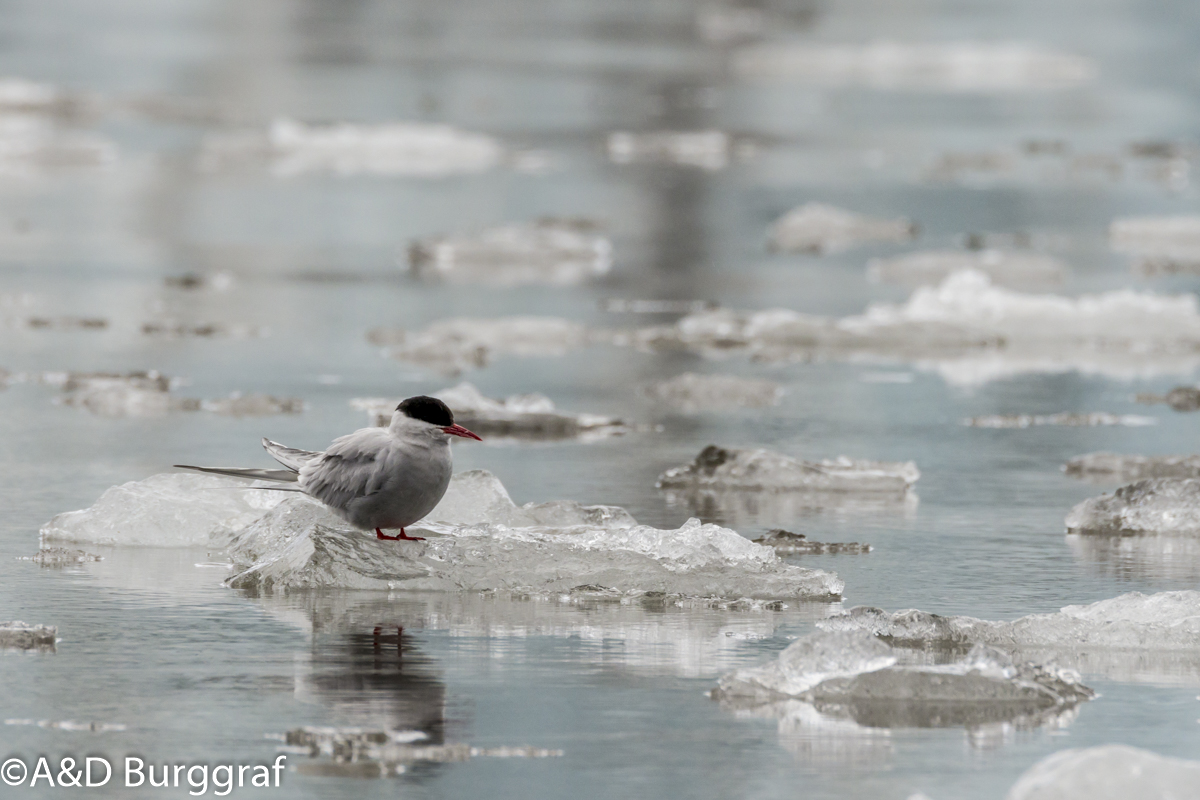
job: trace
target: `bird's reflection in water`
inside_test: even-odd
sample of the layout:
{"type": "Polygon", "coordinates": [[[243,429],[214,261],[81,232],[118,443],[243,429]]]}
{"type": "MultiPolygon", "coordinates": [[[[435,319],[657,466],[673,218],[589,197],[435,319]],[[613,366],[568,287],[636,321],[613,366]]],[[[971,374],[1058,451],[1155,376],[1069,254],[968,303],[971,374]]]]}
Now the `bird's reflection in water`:
{"type": "Polygon", "coordinates": [[[446,690],[430,658],[421,652],[414,638],[393,620],[381,621],[377,626],[319,633],[314,636],[309,672],[298,679],[298,693],[309,695],[314,701],[333,708],[341,724],[376,730],[419,731],[427,736],[423,744],[441,744],[444,740],[446,690]]]}

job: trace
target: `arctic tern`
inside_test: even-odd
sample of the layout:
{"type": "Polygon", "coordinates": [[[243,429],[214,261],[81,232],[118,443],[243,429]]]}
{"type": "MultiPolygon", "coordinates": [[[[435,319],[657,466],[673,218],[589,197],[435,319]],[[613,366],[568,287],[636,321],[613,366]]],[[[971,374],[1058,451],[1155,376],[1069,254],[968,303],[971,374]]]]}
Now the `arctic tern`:
{"type": "Polygon", "coordinates": [[[363,428],[334,440],[326,451],[309,451],[290,448],[264,438],[263,448],[286,469],[220,468],[174,465],[178,468],[295,485],[268,488],[302,492],[318,500],[356,528],[375,531],[379,540],[423,540],[406,534],[403,528],[420,520],[436,506],[446,492],[452,475],[451,436],[483,441],[480,437],[454,422],[452,411],[439,399],[419,395],[400,402],[388,427],[363,428]],[[400,536],[386,536],[381,530],[400,528],[400,536]]]}

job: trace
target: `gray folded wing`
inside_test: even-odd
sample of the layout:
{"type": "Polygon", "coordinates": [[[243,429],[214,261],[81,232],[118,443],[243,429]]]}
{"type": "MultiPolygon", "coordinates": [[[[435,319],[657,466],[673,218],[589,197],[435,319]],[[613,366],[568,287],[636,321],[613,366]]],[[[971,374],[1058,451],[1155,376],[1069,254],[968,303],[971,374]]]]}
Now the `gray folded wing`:
{"type": "Polygon", "coordinates": [[[263,447],[273,458],[293,472],[298,473],[302,466],[308,462],[322,455],[321,451],[310,451],[287,447],[264,437],[262,441],[263,447]]]}
{"type": "Polygon", "coordinates": [[[360,430],[336,439],[326,451],[303,465],[300,477],[301,483],[307,493],[333,508],[346,509],[353,500],[377,493],[384,487],[394,466],[389,462],[397,456],[385,430],[381,428],[360,430]]]}

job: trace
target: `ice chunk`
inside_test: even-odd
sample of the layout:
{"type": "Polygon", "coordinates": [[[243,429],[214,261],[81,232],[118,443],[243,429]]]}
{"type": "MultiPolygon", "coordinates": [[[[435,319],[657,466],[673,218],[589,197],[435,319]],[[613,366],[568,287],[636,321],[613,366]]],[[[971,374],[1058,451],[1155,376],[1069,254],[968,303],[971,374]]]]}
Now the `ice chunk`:
{"type": "Polygon", "coordinates": [[[826,680],[874,671],[894,665],[897,659],[890,646],[872,636],[856,632],[818,632],[799,639],[782,651],[777,659],[761,666],[739,669],[721,678],[713,697],[723,700],[739,700],[746,704],[771,701],[788,697],[798,697],[826,680]]]}
{"type": "Polygon", "coordinates": [[[810,252],[819,254],[839,252],[865,242],[904,242],[915,236],[915,226],[905,218],[888,219],[872,218],[822,203],[807,203],[790,211],[773,224],[770,235],[773,246],[780,250],[810,252]]]}
{"type": "Polygon", "coordinates": [[[1117,489],[1112,495],[1104,495],[1086,500],[1073,507],[1065,519],[1068,532],[1095,534],[1120,534],[1143,533],[1186,535],[1200,535],[1200,479],[1188,478],[1153,478],[1135,482],[1117,489]]]}
{"type": "Polygon", "coordinates": [[[103,557],[86,552],[82,550],[59,547],[42,548],[34,556],[21,559],[28,560],[43,566],[60,566],[71,564],[102,561],[103,557]]]}
{"type": "Polygon", "coordinates": [[[1129,482],[1152,478],[1200,478],[1200,456],[1192,455],[1149,456],[1131,455],[1122,455],[1104,452],[1086,454],[1073,458],[1064,465],[1065,474],[1096,481],[1129,482]]]}
{"type": "Polygon", "coordinates": [[[200,406],[202,410],[235,417],[301,413],[305,407],[304,401],[296,398],[279,398],[264,394],[256,394],[244,395],[240,393],[233,393],[227,398],[201,401],[200,406]]]}
{"type": "Polygon", "coordinates": [[[1193,273],[1200,269],[1200,216],[1176,216],[1172,217],[1149,217],[1117,219],[1110,225],[1109,234],[1113,248],[1137,257],[1136,270],[1149,274],[1193,273]]]}
{"type": "Polygon", "coordinates": [[[734,55],[734,70],[744,76],[792,79],[821,86],[842,87],[863,86],[879,90],[896,90],[988,93],[1069,88],[1089,82],[1097,72],[1094,62],[1082,57],[1015,42],[979,42],[911,43],[879,41],[862,45],[814,44],[764,44],[746,48],[734,55]]]}
{"type": "MultiPolygon", "coordinates": [[[[619,419],[593,414],[571,414],[558,411],[550,399],[540,394],[515,395],[501,401],[483,396],[472,384],[465,382],[434,394],[451,408],[456,422],[483,436],[541,439],[578,438],[588,440],[627,433],[630,429],[619,419]]],[[[369,412],[374,425],[385,426],[389,424],[399,399],[357,398],[350,401],[352,406],[369,412]]]]}
{"type": "Polygon", "coordinates": [[[831,554],[858,554],[869,553],[873,548],[870,544],[850,543],[832,543],[812,541],[804,535],[781,529],[772,529],[753,542],[773,547],[778,554],[816,555],[831,554]]]}
{"type": "Polygon", "coordinates": [[[210,323],[192,323],[173,320],[165,320],[144,323],[141,327],[142,334],[172,338],[187,338],[191,337],[208,338],[228,338],[237,339],[260,338],[268,336],[270,332],[267,327],[245,324],[216,322],[210,323]]]}
{"type": "Polygon", "coordinates": [[[0,78],[0,111],[9,112],[16,110],[38,110],[51,107],[63,99],[59,90],[51,85],[18,78],[0,78]]]}
{"type": "Polygon", "coordinates": [[[283,492],[250,489],[247,484],[230,478],[188,473],[163,473],[108,489],[87,509],[59,514],[40,529],[42,542],[72,542],[108,545],[135,545],[169,547],[205,546],[222,547],[231,535],[260,517],[284,498],[283,492]]]}
{"type": "Polygon", "coordinates": [[[177,397],[164,390],[144,386],[139,382],[131,382],[118,378],[113,380],[93,379],[57,398],[56,402],[69,407],[81,408],[99,416],[112,417],[126,417],[159,416],[178,411],[198,411],[202,402],[192,398],[177,397]]]}
{"type": "Polygon", "coordinates": [[[643,162],[664,162],[713,170],[722,169],[729,163],[733,146],[732,136],[717,130],[692,131],[614,132],[607,137],[607,149],[609,157],[614,163],[623,164],[643,162]]]}
{"type": "Polygon", "coordinates": [[[39,625],[30,625],[22,621],[0,622],[0,648],[43,651],[55,651],[57,628],[53,626],[39,625]]]}
{"type": "Polygon", "coordinates": [[[589,344],[588,330],[581,324],[560,318],[544,317],[508,317],[493,319],[457,318],[435,322],[422,331],[411,333],[394,329],[374,329],[368,333],[368,341],[387,347],[386,354],[395,359],[412,363],[443,373],[454,374],[467,369],[483,367],[499,356],[560,356],[589,344]]]}
{"type": "Polygon", "coordinates": [[[1135,398],[1138,403],[1152,404],[1163,403],[1169,405],[1173,410],[1181,412],[1188,412],[1200,410],[1200,388],[1191,386],[1180,386],[1172,389],[1165,395],[1159,395],[1148,393],[1139,393],[1135,398]]]}
{"type": "Polygon", "coordinates": [[[5,719],[5,725],[35,725],[43,729],[62,730],[77,732],[118,732],[126,730],[127,726],[121,723],[91,722],[81,722],[70,720],[5,719]]]}
{"type": "Polygon", "coordinates": [[[28,317],[23,322],[24,327],[36,330],[56,330],[60,331],[77,330],[106,330],[110,324],[105,318],[68,316],[50,317],[39,317],[28,317]]]}
{"type": "Polygon", "coordinates": [[[889,645],[862,631],[818,631],[791,644],[776,660],[759,667],[740,669],[723,677],[712,696],[730,706],[750,706],[793,697],[811,703],[818,712],[851,718],[860,725],[882,728],[972,725],[1019,720],[1038,725],[1047,711],[1052,717],[1095,695],[1071,673],[1032,664],[1016,665],[1005,653],[979,644],[960,661],[940,666],[899,666],[896,651],[889,645]]]}
{"type": "Polygon", "coordinates": [[[890,614],[878,608],[856,607],[817,623],[819,629],[838,632],[869,632],[897,646],[951,648],[983,643],[1022,653],[1042,653],[1060,664],[1072,663],[1091,672],[1137,676],[1138,680],[1156,680],[1164,676],[1173,681],[1182,673],[1200,682],[1194,661],[1196,652],[1200,650],[1200,591],[1175,591],[1146,595],[1135,592],[1083,606],[1068,606],[1055,613],[1029,615],[1010,622],[990,621],[964,616],[943,616],[911,609],[890,614]]]}
{"type": "Polygon", "coordinates": [[[455,474],[444,497],[426,519],[452,525],[467,525],[492,524],[515,528],[524,527],[558,527],[591,526],[603,528],[626,528],[636,526],[636,520],[624,509],[614,506],[598,505],[586,506],[574,501],[554,501],[516,506],[498,478],[487,470],[471,470],[455,474]]]}
{"type": "Polygon", "coordinates": [[[556,285],[574,285],[608,273],[612,266],[612,244],[599,232],[597,223],[582,219],[542,218],[530,224],[502,226],[485,230],[474,236],[434,237],[414,242],[409,249],[409,263],[414,274],[463,283],[488,283],[502,285],[545,283],[556,285]]]}
{"type": "Polygon", "coordinates": [[[987,249],[959,251],[922,251],[892,258],[876,258],[868,262],[867,274],[870,280],[906,284],[938,284],[955,272],[966,269],[986,274],[993,285],[1008,287],[1062,283],[1067,271],[1066,265],[1058,259],[1047,255],[987,249]]]}
{"type": "Polygon", "coordinates": [[[1191,370],[1200,365],[1200,309],[1193,295],[1165,296],[1123,290],[1075,298],[1017,292],[992,286],[987,275],[966,269],[951,275],[937,287],[919,287],[903,305],[882,304],[869,307],[863,314],[834,320],[781,309],[745,313],[721,309],[689,315],[672,325],[641,329],[630,342],[650,350],[688,349],[715,358],[740,350],[759,360],[900,359],[941,373],[951,384],[972,385],[1025,372],[1059,372],[1076,370],[1127,379],[1191,370]]]}
{"type": "Polygon", "coordinates": [[[600,586],[624,596],[660,592],[706,597],[829,597],[840,594],[843,584],[832,574],[783,564],[771,549],[754,544],[730,530],[692,520],[678,530],[666,531],[643,526],[606,528],[586,524],[569,527],[513,527],[492,523],[447,526],[423,522],[430,533],[427,542],[404,545],[380,541],[348,528],[325,509],[302,497],[290,498],[239,534],[230,548],[238,573],[229,579],[229,586],[267,592],[323,587],[461,591],[515,591],[556,595],[582,585],[600,586]]]}
{"type": "Polygon", "coordinates": [[[777,405],[783,394],[782,388],[774,382],[759,379],[745,378],[729,375],[705,375],[693,373],[685,373],[669,380],[648,386],[646,390],[647,396],[673,407],[679,411],[688,414],[706,411],[721,411],[740,407],[757,408],[777,405]]]}
{"type": "Polygon", "coordinates": [[[970,427],[991,428],[1024,428],[1040,426],[1092,427],[1103,426],[1124,426],[1137,427],[1157,424],[1157,420],[1152,417],[1133,415],[1116,415],[1105,412],[1075,413],[1064,412],[1047,415],[1014,414],[1010,415],[988,415],[964,419],[963,424],[970,427]]]}
{"type": "Polygon", "coordinates": [[[1083,749],[1065,749],[1048,756],[1023,773],[1006,795],[1006,800],[1128,800],[1133,797],[1142,800],[1200,800],[1200,761],[1164,757],[1149,751],[1124,745],[1111,744],[1083,749]]]}
{"type": "Polygon", "coordinates": [[[325,172],[343,176],[368,175],[421,177],[425,178],[482,172],[497,166],[503,157],[503,149],[497,141],[486,135],[461,131],[447,125],[397,122],[372,125],[344,123],[329,125],[311,125],[284,118],[276,120],[264,134],[247,134],[209,139],[205,146],[202,164],[215,166],[255,157],[270,159],[274,174],[286,176],[325,172]]]}
{"type": "Polygon", "coordinates": [[[764,8],[758,6],[734,2],[711,2],[700,7],[696,12],[696,27],[702,38],[713,43],[724,44],[760,38],[767,31],[768,17],[764,8]]]}
{"type": "Polygon", "coordinates": [[[780,491],[856,492],[902,494],[919,479],[920,474],[914,462],[881,462],[854,460],[841,456],[834,460],[807,462],[765,449],[728,449],[709,444],[697,457],[693,463],[670,469],[659,477],[657,487],[667,489],[692,489],[707,488],[780,491]]]}
{"type": "Polygon", "coordinates": [[[47,116],[29,113],[1,113],[0,118],[0,174],[37,174],[48,169],[78,167],[99,167],[111,164],[117,160],[118,153],[116,145],[109,140],[95,134],[60,130],[47,116]]]}

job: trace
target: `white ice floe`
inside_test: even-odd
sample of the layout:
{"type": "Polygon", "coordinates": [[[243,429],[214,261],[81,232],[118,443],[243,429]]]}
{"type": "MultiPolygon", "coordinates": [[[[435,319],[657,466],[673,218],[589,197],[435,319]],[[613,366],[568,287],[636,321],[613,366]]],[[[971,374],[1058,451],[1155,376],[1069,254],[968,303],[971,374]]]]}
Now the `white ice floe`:
{"type": "Polygon", "coordinates": [[[910,43],[881,41],[865,44],[765,44],[747,47],[734,55],[734,70],[745,77],[787,79],[828,87],[865,87],[880,90],[893,90],[988,93],[1072,88],[1089,82],[1096,75],[1096,66],[1090,59],[1033,45],[1013,42],[980,42],[910,43]]]}
{"type": "Polygon", "coordinates": [[[437,321],[423,330],[411,333],[398,329],[377,328],[368,332],[368,340],[375,344],[385,346],[387,355],[395,359],[419,365],[444,374],[456,374],[467,369],[484,367],[498,356],[560,356],[589,344],[591,340],[587,328],[581,324],[560,318],[520,316],[490,319],[460,318],[437,321]]]}
{"type": "MultiPolygon", "coordinates": [[[[455,421],[482,436],[504,438],[543,439],[573,438],[589,440],[627,433],[630,428],[619,419],[588,413],[573,414],[559,411],[550,399],[540,394],[514,395],[502,400],[485,397],[471,384],[465,382],[435,393],[454,413],[455,421]]],[[[352,406],[368,412],[374,425],[387,426],[400,399],[370,398],[355,398],[350,401],[352,406]]]]}
{"type": "Polygon", "coordinates": [[[430,534],[427,543],[381,542],[369,534],[352,529],[317,502],[303,496],[247,488],[236,480],[188,474],[165,474],[111,489],[90,509],[58,515],[42,529],[43,541],[94,542],[99,544],[227,547],[235,568],[230,586],[275,592],[322,587],[470,591],[490,590],[558,594],[582,587],[626,596],[657,592],[694,597],[737,598],[832,598],[840,594],[844,584],[833,574],[784,564],[770,548],[755,544],[731,530],[693,520],[674,531],[641,526],[623,509],[564,501],[516,506],[498,480],[488,472],[476,471],[457,474],[441,503],[416,529],[430,534]]]}
{"type": "Polygon", "coordinates": [[[643,162],[662,162],[697,167],[708,170],[720,170],[728,164],[732,156],[733,140],[729,134],[716,130],[696,131],[613,132],[607,138],[607,149],[609,157],[614,163],[623,164],[643,162]]]}
{"type": "Polygon", "coordinates": [[[879,728],[973,726],[1006,722],[1031,727],[1052,722],[1094,693],[1069,671],[1030,663],[1016,664],[1007,654],[985,645],[977,645],[958,661],[936,666],[909,666],[900,664],[897,653],[889,644],[861,631],[830,632],[819,631],[794,642],[777,659],[759,667],[739,669],[723,677],[712,695],[729,707],[743,707],[777,703],[791,699],[810,703],[821,714],[852,719],[856,724],[879,728]]]}
{"type": "Polygon", "coordinates": [[[777,405],[783,394],[783,388],[771,381],[727,375],[709,375],[693,373],[684,373],[669,380],[650,385],[645,390],[648,397],[666,404],[679,411],[689,414],[698,412],[727,410],[735,408],[759,408],[777,405]]]}
{"type": "Polygon", "coordinates": [[[6,648],[13,649],[39,651],[51,651],[55,649],[57,627],[37,624],[31,625],[21,621],[0,622],[0,649],[6,648]]]}
{"type": "Polygon", "coordinates": [[[987,249],[956,251],[921,251],[891,258],[875,258],[868,263],[867,272],[869,280],[905,284],[938,284],[955,272],[968,269],[985,274],[994,285],[1006,287],[1036,286],[1062,283],[1067,271],[1066,265],[1059,259],[1042,254],[987,249]]]}
{"type": "Polygon", "coordinates": [[[222,415],[238,417],[275,415],[280,414],[294,414],[303,412],[305,405],[303,401],[295,398],[281,398],[259,393],[245,395],[236,391],[228,397],[215,399],[207,399],[200,401],[200,409],[222,415]]]}
{"type": "Polygon", "coordinates": [[[771,244],[779,250],[809,252],[820,254],[838,252],[866,242],[904,242],[915,236],[915,226],[905,218],[887,219],[864,216],[847,210],[824,204],[810,202],[793,209],[775,222],[770,231],[771,244]]]}
{"type": "Polygon", "coordinates": [[[52,106],[64,99],[59,89],[52,85],[18,78],[0,78],[0,111],[5,112],[16,110],[41,110],[52,106]]]}
{"type": "Polygon", "coordinates": [[[821,542],[808,539],[805,534],[798,534],[782,529],[768,530],[762,537],[752,540],[756,543],[771,546],[777,553],[795,555],[856,554],[869,553],[873,549],[871,545],[854,542],[821,542]]]}
{"type": "Polygon", "coordinates": [[[1149,751],[1124,745],[1110,744],[1084,749],[1065,749],[1048,756],[1023,773],[1006,795],[1006,800],[1171,800],[1200,800],[1200,761],[1165,757],[1149,751]]]}
{"type": "Polygon", "coordinates": [[[1034,657],[1125,682],[1200,685],[1200,669],[1195,660],[1200,648],[1200,591],[1173,591],[1147,595],[1135,592],[1086,605],[1066,606],[1056,613],[1028,615],[1013,621],[992,621],[963,616],[943,616],[911,609],[890,613],[871,607],[856,607],[817,623],[819,629],[836,632],[867,632],[903,647],[956,649],[984,643],[1026,657],[1034,657]]]}
{"type": "Polygon", "coordinates": [[[414,274],[442,279],[458,283],[484,283],[502,285],[542,283],[554,285],[575,285],[607,274],[612,268],[612,244],[589,220],[545,218],[532,223],[507,225],[488,229],[474,235],[432,237],[414,242],[409,249],[409,264],[414,274]]]}
{"type": "Polygon", "coordinates": [[[744,312],[720,309],[688,315],[672,325],[641,329],[630,341],[649,350],[689,349],[714,358],[740,351],[760,360],[902,360],[940,373],[949,383],[970,385],[1027,372],[1061,373],[1074,370],[1125,379],[1189,372],[1200,364],[1200,308],[1194,295],[1167,296],[1123,290],[1072,298],[1054,295],[1023,293],[993,286],[985,274],[967,269],[953,274],[936,287],[919,287],[904,304],[877,304],[854,316],[830,319],[784,309],[744,312]]]}
{"type": "Polygon", "coordinates": [[[729,449],[711,445],[701,451],[693,463],[670,469],[659,476],[658,488],[677,489],[731,489],[755,491],[805,491],[903,494],[919,479],[920,473],[914,462],[881,462],[850,459],[846,457],[816,462],[802,461],[783,454],[763,449],[729,449]]]}
{"type": "Polygon", "coordinates": [[[963,419],[963,424],[970,427],[1001,429],[1019,429],[1046,426],[1079,427],[1096,427],[1115,426],[1138,427],[1158,424],[1156,418],[1138,415],[1116,415],[1104,412],[1074,413],[1065,412],[1049,415],[1012,414],[1006,415],[987,415],[963,419]]]}
{"type": "Polygon", "coordinates": [[[290,176],[312,173],[330,173],[341,176],[370,175],[432,178],[441,176],[482,172],[497,166],[504,156],[504,148],[494,139],[486,135],[462,131],[447,125],[399,122],[376,124],[339,123],[328,125],[312,125],[285,118],[275,120],[266,132],[211,138],[205,145],[202,161],[205,165],[216,166],[247,159],[267,159],[275,175],[290,176]]]}
{"type": "Polygon", "coordinates": [[[1152,478],[1138,481],[1120,488],[1111,494],[1090,498],[1073,507],[1064,521],[1069,532],[1097,534],[1117,534],[1142,533],[1184,535],[1200,535],[1200,478],[1152,478]]]}
{"type": "Polygon", "coordinates": [[[1200,216],[1186,216],[1125,218],[1114,220],[1109,227],[1110,241],[1114,249],[1137,257],[1136,270],[1150,274],[1184,272],[1194,272],[1200,269],[1200,216]]]}
{"type": "Polygon", "coordinates": [[[0,106],[0,174],[23,175],[37,174],[49,169],[60,168],[105,166],[114,163],[118,156],[118,149],[113,142],[96,134],[61,129],[50,119],[41,115],[29,113],[6,113],[0,106]]]}
{"type": "Polygon", "coordinates": [[[61,405],[84,409],[99,416],[114,417],[162,416],[169,413],[203,411],[232,416],[254,416],[303,412],[304,402],[293,398],[278,398],[263,394],[244,395],[236,392],[225,398],[206,400],[175,396],[171,391],[180,383],[155,371],[135,371],[126,373],[45,373],[34,378],[37,382],[62,388],[63,394],[54,401],[61,405]]]}
{"type": "Polygon", "coordinates": [[[42,542],[70,542],[109,545],[133,545],[166,547],[221,546],[231,535],[260,517],[284,498],[285,493],[247,488],[248,484],[223,477],[185,473],[163,473],[108,489],[87,509],[59,514],[40,529],[42,542]]]}
{"type": "Polygon", "coordinates": [[[1142,456],[1099,452],[1086,454],[1070,459],[1063,468],[1066,474],[1095,481],[1130,482],[1153,478],[1200,478],[1200,456],[1193,455],[1142,456]]]}
{"type": "Polygon", "coordinates": [[[141,332],[146,335],[170,338],[220,338],[239,339],[262,338],[270,335],[270,328],[249,324],[217,322],[205,323],[197,323],[174,320],[160,320],[141,324],[141,332]]]}

